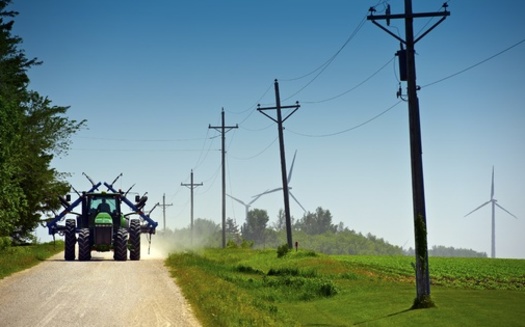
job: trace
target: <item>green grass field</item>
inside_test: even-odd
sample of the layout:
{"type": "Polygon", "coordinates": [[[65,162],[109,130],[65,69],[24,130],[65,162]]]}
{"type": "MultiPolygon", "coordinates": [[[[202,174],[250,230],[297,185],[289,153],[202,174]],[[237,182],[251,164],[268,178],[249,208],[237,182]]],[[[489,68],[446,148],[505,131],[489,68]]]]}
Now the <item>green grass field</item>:
{"type": "Polygon", "coordinates": [[[432,298],[438,307],[431,309],[409,310],[415,297],[414,271],[412,267],[413,258],[398,256],[327,256],[308,251],[292,252],[282,258],[277,258],[276,250],[222,249],[209,249],[198,252],[178,253],[170,255],[166,262],[193,307],[195,313],[204,326],[525,326],[525,260],[449,258],[430,258],[430,271],[432,283],[432,298]]]}
{"type": "Polygon", "coordinates": [[[64,244],[62,241],[58,241],[54,244],[53,242],[34,245],[10,247],[0,250],[0,279],[22,270],[27,269],[38,264],[53,255],[64,250],[64,244]]]}

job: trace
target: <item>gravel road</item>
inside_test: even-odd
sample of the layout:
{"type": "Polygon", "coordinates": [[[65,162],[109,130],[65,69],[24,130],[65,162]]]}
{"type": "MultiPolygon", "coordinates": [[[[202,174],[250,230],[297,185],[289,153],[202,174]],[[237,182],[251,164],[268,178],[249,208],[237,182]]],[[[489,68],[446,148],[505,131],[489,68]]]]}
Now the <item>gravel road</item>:
{"type": "Polygon", "coordinates": [[[100,253],[92,251],[93,259],[88,262],[65,262],[61,253],[35,267],[0,280],[0,326],[6,327],[83,326],[188,326],[192,327],[200,325],[193,315],[180,290],[170,276],[161,259],[150,259],[143,253],[141,261],[115,262],[112,258],[112,252],[100,253]]]}

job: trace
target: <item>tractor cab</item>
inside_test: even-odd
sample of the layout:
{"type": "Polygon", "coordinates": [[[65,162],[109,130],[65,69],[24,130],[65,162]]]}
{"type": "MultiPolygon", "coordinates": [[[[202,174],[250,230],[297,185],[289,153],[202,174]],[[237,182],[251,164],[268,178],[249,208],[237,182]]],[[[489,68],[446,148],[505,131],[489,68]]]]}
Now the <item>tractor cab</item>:
{"type": "Polygon", "coordinates": [[[87,193],[85,200],[85,210],[83,210],[85,227],[92,227],[98,224],[104,223],[107,224],[112,224],[115,228],[119,228],[124,223],[125,225],[125,219],[123,220],[121,211],[120,200],[121,194],[117,193],[87,193]]]}

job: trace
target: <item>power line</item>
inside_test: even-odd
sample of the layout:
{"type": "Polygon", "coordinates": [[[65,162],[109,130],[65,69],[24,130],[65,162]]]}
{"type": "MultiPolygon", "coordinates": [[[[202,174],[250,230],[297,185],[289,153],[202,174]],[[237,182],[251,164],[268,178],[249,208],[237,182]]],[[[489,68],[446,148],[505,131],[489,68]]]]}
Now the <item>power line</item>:
{"type": "Polygon", "coordinates": [[[327,98],[323,100],[313,101],[301,101],[304,103],[312,104],[316,104],[330,101],[336,99],[353,91],[370,80],[371,79],[381,71],[396,58],[395,57],[394,55],[389,61],[384,64],[377,70],[372,74],[361,82],[357,84],[351,88],[337,95],[327,98]]]}
{"type": "Polygon", "coordinates": [[[329,66],[336,58],[341,52],[355,36],[360,30],[364,25],[366,21],[366,16],[359,24],[358,26],[350,36],[339,50],[326,62],[325,63],[320,70],[313,78],[297,91],[288,97],[283,100],[284,101],[288,100],[296,95],[301,92],[316,80],[329,66]]]}
{"type": "Polygon", "coordinates": [[[381,112],[373,117],[359,124],[344,130],[332,133],[326,134],[312,135],[314,134],[307,134],[293,131],[288,128],[287,129],[288,132],[301,136],[310,137],[327,137],[334,136],[352,131],[364,126],[370,123],[376,119],[380,117],[389,111],[394,108],[402,102],[404,101],[400,100],[385,110],[381,112]]]}
{"type": "MultiPolygon", "coordinates": [[[[362,20],[339,49],[327,60],[322,64],[313,70],[308,73],[298,77],[285,79],[280,80],[286,82],[299,80],[309,76],[322,69],[322,71],[316,76],[308,84],[291,96],[292,97],[298,93],[316,79],[318,75],[328,67],[348,44],[362,27],[366,21],[366,14],[362,20]]],[[[373,8],[378,6],[387,2],[388,1],[380,0],[373,8]]],[[[289,98],[282,100],[284,101],[289,98]]]]}
{"type": "Polygon", "coordinates": [[[525,38],[516,43],[501,51],[489,57],[470,66],[466,68],[448,76],[440,79],[431,83],[421,86],[421,88],[427,87],[441,82],[461,74],[482,64],[497,57],[502,54],[512,49],[525,42],[525,38]]]}
{"type": "MultiPolygon", "coordinates": [[[[468,67],[448,76],[422,86],[420,87],[423,88],[428,87],[437,84],[453,77],[457,76],[470,70],[509,51],[514,48],[525,42],[525,38],[524,38],[501,51],[468,67]]],[[[392,109],[398,105],[402,101],[399,101],[382,112],[368,120],[362,123],[344,130],[332,133],[315,135],[313,134],[307,134],[293,131],[288,128],[287,129],[288,132],[301,136],[310,137],[328,137],[337,135],[352,131],[365,125],[373,121],[392,109]]],[[[311,102],[305,102],[306,103],[313,103],[311,102]]],[[[390,59],[389,63],[392,61],[390,59]]]]}
{"type": "Polygon", "coordinates": [[[88,139],[105,141],[126,142],[182,142],[195,141],[199,141],[204,140],[201,138],[193,138],[171,139],[136,139],[114,138],[99,137],[81,136],[76,136],[77,138],[88,139]]]}
{"type": "Polygon", "coordinates": [[[278,139],[278,137],[275,138],[275,139],[262,150],[256,154],[248,157],[239,157],[233,156],[230,154],[229,156],[234,159],[239,160],[250,160],[255,158],[261,155],[269,149],[278,139]]]}

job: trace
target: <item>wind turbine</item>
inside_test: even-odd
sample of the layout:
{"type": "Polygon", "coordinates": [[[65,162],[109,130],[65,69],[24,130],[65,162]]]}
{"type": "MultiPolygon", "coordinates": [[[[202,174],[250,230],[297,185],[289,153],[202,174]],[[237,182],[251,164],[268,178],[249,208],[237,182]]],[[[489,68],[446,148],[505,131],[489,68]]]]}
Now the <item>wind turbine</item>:
{"type": "Polygon", "coordinates": [[[491,196],[490,200],[489,200],[470,212],[466,215],[463,217],[466,217],[481,208],[490,203],[492,204],[492,228],[491,249],[491,257],[495,259],[495,209],[496,205],[498,207],[510,215],[517,219],[517,217],[504,208],[498,204],[496,199],[494,199],[494,167],[493,165],[492,173],[491,196]]]}
{"type": "Polygon", "coordinates": [[[234,200],[245,206],[245,218],[247,219],[250,206],[260,197],[264,194],[262,194],[256,195],[250,202],[246,203],[243,201],[228,194],[226,195],[228,196],[234,200]]]}
{"type": "MultiPolygon", "coordinates": [[[[291,180],[293,169],[294,163],[296,158],[297,150],[296,150],[294,154],[294,155],[290,169],[287,179],[287,181],[288,185],[289,185],[291,180]]],[[[264,195],[278,191],[283,190],[283,189],[284,188],[281,187],[270,190],[268,190],[264,192],[254,196],[257,200],[260,196],[264,195]]],[[[290,190],[289,193],[290,195],[294,200],[303,210],[306,214],[306,210],[292,193],[290,190]]],[[[291,187],[289,186],[288,189],[291,190],[291,187]]]]}

